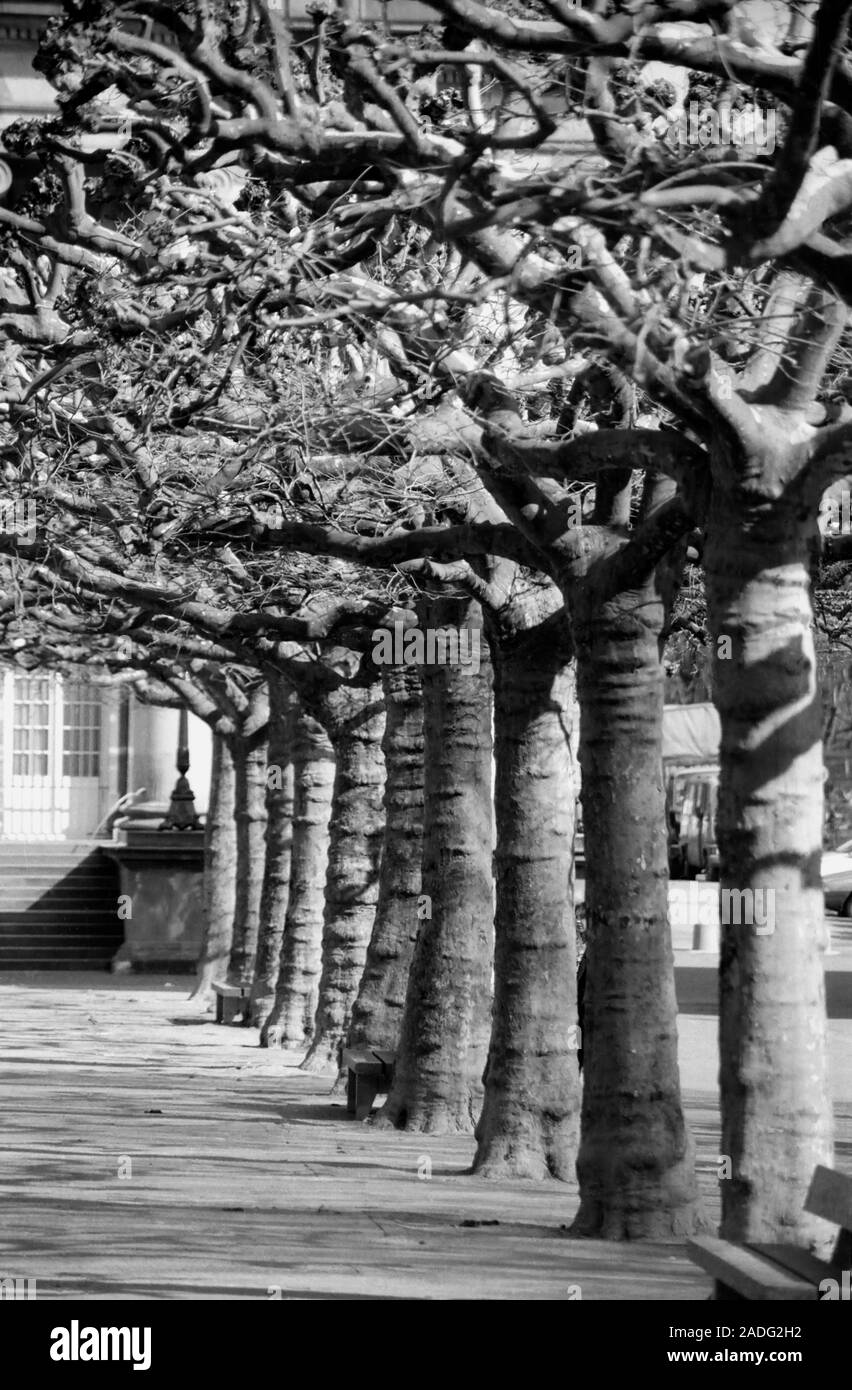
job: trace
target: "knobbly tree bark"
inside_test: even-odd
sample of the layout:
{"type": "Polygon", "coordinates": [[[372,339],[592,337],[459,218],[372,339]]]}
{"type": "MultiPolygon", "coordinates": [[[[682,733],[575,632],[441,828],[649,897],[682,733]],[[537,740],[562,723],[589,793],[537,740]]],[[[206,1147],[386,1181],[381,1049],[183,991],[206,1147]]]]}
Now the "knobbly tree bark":
{"type": "Polygon", "coordinates": [[[705,555],[709,625],[713,644],[713,693],[722,728],[718,828],[722,890],[734,890],[754,906],[752,923],[723,922],[720,967],[720,1027],[723,1153],[731,1158],[732,1174],[721,1186],[724,1237],[739,1241],[778,1241],[808,1244],[825,1230],[804,1212],[804,1201],[815,1164],[831,1162],[832,1136],[823,963],[824,911],[820,871],[823,799],[823,770],[820,708],[812,634],[809,559],[815,536],[815,516],[802,508],[795,488],[780,496],[772,483],[781,474],[792,428],[788,425],[749,458],[749,484],[735,490],[717,487],[708,522],[705,555]]]}
{"type": "Polygon", "coordinates": [[[834,422],[816,399],[848,320],[848,310],[827,292],[786,271],[778,276],[765,308],[760,347],[740,374],[711,360],[704,385],[722,423],[710,444],[713,490],[707,517],[704,559],[713,666],[713,696],[721,721],[720,781],[717,822],[722,890],[730,892],[730,911],[723,915],[720,966],[720,1067],[723,1153],[731,1160],[731,1176],[722,1182],[722,1232],[728,1239],[824,1245],[832,1232],[803,1209],[814,1165],[832,1161],[832,1121],[822,949],[825,943],[821,875],[823,784],[821,714],[812,631],[811,564],[818,549],[818,514],[823,491],[832,480],[849,473],[850,426],[834,422]]]}
{"type": "MultiPolygon", "coordinates": [[[[485,640],[480,640],[480,669],[435,664],[422,666],[424,705],[424,806],[422,891],[431,915],[421,922],[411,965],[393,1087],[375,1123],[416,1132],[446,1133],[472,1132],[482,1104],[482,1075],[488,1047],[493,917],[491,779],[491,669],[485,640]]],[[[482,619],[479,605],[466,599],[428,598],[418,606],[422,628],[471,627],[481,632],[482,619]]]]}
{"type": "Polygon", "coordinates": [[[398,1045],[409,970],[417,934],[421,881],[423,797],[423,705],[419,669],[401,666],[385,671],[382,683],[386,709],[386,723],[383,745],[386,773],[384,799],[385,824],[376,913],[358,993],[353,1006],[348,1041],[351,1046],[366,1044],[395,1051],[398,1045]]]}
{"type": "Polygon", "coordinates": [[[494,674],[496,874],[494,1006],[482,1112],[476,1130],[478,1144],[473,1167],[481,1176],[573,1179],[579,1131],[579,1087],[576,980],[576,944],[573,905],[573,843],[575,812],[575,774],[569,741],[573,717],[570,643],[564,611],[526,632],[493,633],[494,674]]]}
{"type": "Polygon", "coordinates": [[[266,724],[261,731],[250,735],[234,734],[231,744],[235,770],[235,817],[237,856],[237,876],[233,939],[227,978],[229,984],[251,985],[256,957],[260,902],[264,871],[264,837],[266,817],[265,800],[267,756],[266,751],[266,724]]]}
{"type": "MultiPolygon", "coordinates": [[[[265,769],[265,745],[269,713],[266,682],[257,682],[249,692],[223,674],[219,667],[196,666],[191,680],[160,663],[152,663],[152,671],[200,718],[208,724],[213,735],[213,783],[207,820],[208,876],[203,892],[212,894],[206,931],[209,939],[202,954],[214,960],[229,941],[226,983],[250,984],[254,966],[257,929],[257,910],[263,874],[263,844],[265,769]],[[222,914],[231,906],[230,927],[222,914]],[[228,807],[231,811],[231,825],[226,824],[228,807]]],[[[213,969],[204,959],[199,973],[207,980],[213,969]]]]}
{"type": "Polygon", "coordinates": [[[328,855],[329,825],[335,765],[333,749],[323,726],[299,705],[295,714],[292,744],[294,776],[290,886],[274,1003],[261,1031],[261,1046],[302,1049],[311,1036],[318,997],[324,905],[324,889],[328,855]]]}
{"type": "Polygon", "coordinates": [[[656,1239],[683,1235],[701,1224],[692,1139],[683,1115],[679,1085],[673,951],[668,920],[668,881],[662,772],[663,673],[657,646],[664,615],[655,577],[600,603],[591,582],[578,591],[575,611],[586,865],[587,965],[583,1039],[584,1071],[581,1141],[577,1167],[582,1202],[572,1228],[575,1234],[613,1239],[656,1239]]]}
{"type": "Polygon", "coordinates": [[[269,694],[269,731],[267,754],[265,803],[266,815],[264,871],[259,910],[258,944],[249,1010],[249,1023],[262,1026],[272,1007],[275,997],[289,892],[291,863],[294,774],[292,759],[293,697],[291,687],[281,675],[273,671],[267,674],[269,694]]]}
{"type": "Polygon", "coordinates": [[[236,884],[236,831],[234,819],[234,767],[227,739],[213,732],[210,789],[205,823],[203,892],[203,936],[195,983],[191,997],[207,1004],[212,996],[212,982],[225,976],[232,942],[236,884]]]}
{"type": "Polygon", "coordinates": [[[342,686],[316,701],[334,750],[336,765],[329,832],[329,846],[322,942],[322,966],[313,1037],[302,1067],[308,1071],[338,1070],[340,1050],[347,1034],[352,1006],[358,988],[375,914],[383,830],[382,800],[384,769],[381,743],[384,729],[384,709],[379,685],[366,687],[342,686]]]}
{"type": "MultiPolygon", "coordinates": [[[[597,449],[607,458],[596,478],[594,509],[572,520],[566,495],[526,480],[517,465],[530,460],[537,446],[520,444],[524,428],[515,405],[500,383],[491,380],[478,387],[478,405],[498,427],[486,434],[485,445],[502,470],[488,484],[549,561],[572,618],[577,655],[586,863],[587,964],[583,1038],[584,1078],[578,1173],[581,1200],[573,1231],[610,1239],[656,1238],[693,1231],[703,1226],[691,1138],[684,1118],[679,1088],[673,958],[667,908],[667,859],[662,780],[663,676],[658,648],[665,614],[657,567],[690,526],[691,514],[662,473],[699,453],[688,440],[654,431],[644,432],[646,466],[653,461],[636,523],[631,516],[636,443],[616,429],[572,440],[554,472],[569,479],[581,477],[597,449]]],[[[629,393],[616,373],[608,383],[589,378],[583,389],[612,402],[615,418],[629,412],[629,393]]],[[[556,458],[546,462],[552,475],[556,458]]]]}

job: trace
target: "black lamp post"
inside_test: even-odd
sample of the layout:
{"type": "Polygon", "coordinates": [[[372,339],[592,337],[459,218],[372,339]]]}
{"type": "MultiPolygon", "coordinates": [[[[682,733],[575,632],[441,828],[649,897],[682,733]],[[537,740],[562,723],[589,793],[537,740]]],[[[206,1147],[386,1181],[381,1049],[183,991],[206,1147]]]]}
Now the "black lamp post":
{"type": "Polygon", "coordinates": [[[168,812],[159,827],[160,830],[195,830],[199,828],[199,818],[194,807],[194,796],[186,776],[189,768],[188,727],[188,718],[186,709],[181,707],[179,714],[178,749],[176,764],[179,775],[172,794],[168,812]]]}

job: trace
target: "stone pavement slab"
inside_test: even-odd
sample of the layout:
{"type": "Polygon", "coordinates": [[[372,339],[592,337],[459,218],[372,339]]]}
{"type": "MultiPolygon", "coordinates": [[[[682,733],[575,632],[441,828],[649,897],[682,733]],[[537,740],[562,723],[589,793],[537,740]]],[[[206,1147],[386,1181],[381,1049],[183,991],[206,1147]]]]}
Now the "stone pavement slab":
{"type": "MultiPolygon", "coordinates": [[[[21,974],[1,976],[0,1113],[4,1114],[0,1194],[0,1275],[36,1278],[39,1298],[389,1298],[564,1299],[584,1299],[687,1300],[707,1298],[709,1284],[677,1244],[615,1245],[566,1237],[578,1200],[574,1183],[488,1181],[468,1175],[473,1139],[388,1133],[350,1120],[328,1080],[298,1071],[298,1055],[261,1050],[254,1030],[219,1026],[186,999],[186,978],[21,974]]],[[[710,1212],[717,1212],[718,1107],[705,1062],[716,1020],[700,1017],[680,1020],[685,1096],[697,1143],[699,1174],[710,1212]]]]}

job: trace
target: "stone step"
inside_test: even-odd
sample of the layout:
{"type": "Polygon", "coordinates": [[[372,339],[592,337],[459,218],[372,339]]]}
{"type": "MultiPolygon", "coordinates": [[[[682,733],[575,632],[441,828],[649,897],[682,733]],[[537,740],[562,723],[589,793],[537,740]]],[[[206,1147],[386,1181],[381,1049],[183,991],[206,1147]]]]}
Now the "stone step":
{"type": "Polygon", "coordinates": [[[77,895],[67,895],[52,893],[45,895],[0,894],[0,918],[11,916],[32,917],[37,920],[60,914],[75,917],[89,911],[98,912],[104,915],[115,915],[118,908],[118,892],[106,890],[77,895]]]}
{"type": "Polygon", "coordinates": [[[42,969],[107,968],[124,940],[124,924],[118,917],[119,874],[117,866],[90,841],[32,843],[34,842],[0,842],[0,969],[42,969]]]}
{"type": "Polygon", "coordinates": [[[61,873],[88,872],[101,873],[116,867],[106,856],[90,855],[86,857],[62,859],[32,859],[5,857],[0,857],[0,875],[10,875],[16,873],[26,873],[40,876],[49,873],[61,873]]]}
{"type": "Polygon", "coordinates": [[[100,855],[90,855],[85,859],[0,859],[0,874],[23,873],[101,873],[113,866],[110,859],[100,855]]]}
{"type": "Polygon", "coordinates": [[[109,866],[103,869],[86,865],[78,868],[61,866],[35,871],[29,868],[11,869],[0,867],[0,884],[24,883],[38,885],[45,883],[65,882],[70,883],[97,883],[117,876],[117,871],[109,866]]]}
{"type": "Polygon", "coordinates": [[[0,958],[23,954],[36,956],[55,955],[68,956],[89,954],[95,948],[103,953],[114,953],[121,944],[121,939],[107,933],[94,932],[70,938],[53,935],[31,937],[27,935],[5,936],[0,935],[0,958]]]}
{"type": "Polygon", "coordinates": [[[4,880],[0,876],[0,907],[12,897],[16,896],[30,900],[48,897],[52,899],[59,897],[70,900],[94,896],[110,895],[114,880],[111,876],[107,878],[81,881],[75,879],[62,880],[43,883],[31,883],[21,880],[4,880]]]}
{"type": "Polygon", "coordinates": [[[116,914],[98,913],[81,914],[76,919],[53,915],[38,919],[33,919],[24,914],[5,914],[0,914],[0,938],[5,939],[19,935],[23,938],[39,938],[54,937],[74,941],[82,934],[93,931],[103,935],[123,937],[123,923],[117,919],[116,914]]]}
{"type": "Polygon", "coordinates": [[[113,866],[84,865],[80,866],[64,865],[45,866],[36,870],[30,866],[10,866],[0,865],[0,885],[20,883],[36,886],[63,882],[76,883],[97,883],[117,876],[117,869],[113,866]]]}
{"type": "Polygon", "coordinates": [[[84,844],[68,846],[60,842],[52,842],[43,846],[35,846],[24,842],[0,841],[0,862],[15,861],[34,863],[47,862],[76,862],[89,856],[103,857],[99,846],[90,842],[84,844]]]}
{"type": "Polygon", "coordinates": [[[20,973],[39,972],[110,971],[113,957],[99,956],[59,959],[24,959],[12,961],[5,961],[0,957],[0,978],[9,983],[6,977],[20,973]]]}
{"type": "Polygon", "coordinates": [[[13,866],[0,865],[0,884],[20,882],[41,883],[47,881],[55,881],[80,882],[97,881],[117,875],[117,866],[105,861],[103,864],[96,861],[70,865],[38,866],[25,865],[13,866]]]}
{"type": "Polygon", "coordinates": [[[4,949],[0,950],[0,974],[6,971],[41,970],[54,970],[109,969],[115,956],[115,951],[102,945],[95,945],[89,950],[79,949],[72,953],[53,951],[42,954],[26,950],[15,953],[8,952],[4,949]]]}
{"type": "Polygon", "coordinates": [[[115,951],[121,943],[121,938],[105,932],[94,931],[71,938],[58,935],[48,935],[32,937],[24,934],[0,938],[0,954],[6,955],[24,953],[43,955],[55,952],[62,954],[88,953],[95,947],[103,951],[111,950],[115,951]]]}
{"type": "Polygon", "coordinates": [[[52,896],[48,898],[5,895],[0,896],[0,921],[14,917],[34,921],[62,918],[72,921],[79,917],[93,913],[106,917],[116,917],[118,910],[118,896],[106,893],[102,895],[86,895],[76,898],[62,898],[52,896]]]}

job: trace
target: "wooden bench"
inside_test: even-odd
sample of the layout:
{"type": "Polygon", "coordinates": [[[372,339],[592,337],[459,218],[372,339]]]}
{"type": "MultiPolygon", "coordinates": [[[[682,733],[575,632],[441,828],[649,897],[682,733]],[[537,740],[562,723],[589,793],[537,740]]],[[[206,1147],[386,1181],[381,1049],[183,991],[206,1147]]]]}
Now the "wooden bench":
{"type": "Polygon", "coordinates": [[[347,1072],[347,1112],[355,1115],[357,1120],[363,1120],[370,1114],[376,1094],[388,1092],[392,1081],[395,1053],[386,1050],[362,1047],[358,1048],[344,1048],[342,1054],[342,1066],[347,1072]]]}
{"type": "Polygon", "coordinates": [[[230,1024],[236,1016],[244,1012],[251,993],[250,986],[235,986],[214,982],[213,986],[216,996],[216,1011],[215,1020],[217,1024],[230,1024]]]}
{"type": "Polygon", "coordinates": [[[799,1248],[776,1244],[738,1245],[721,1239],[706,1237],[688,1240],[687,1249],[691,1259],[715,1278],[713,1298],[717,1301],[817,1301],[832,1298],[849,1300],[852,1293],[852,1178],[819,1165],[815,1170],[805,1204],[805,1211],[841,1227],[830,1261],[826,1262],[799,1248]],[[822,1287],[826,1280],[833,1280],[835,1285],[822,1287]]]}

